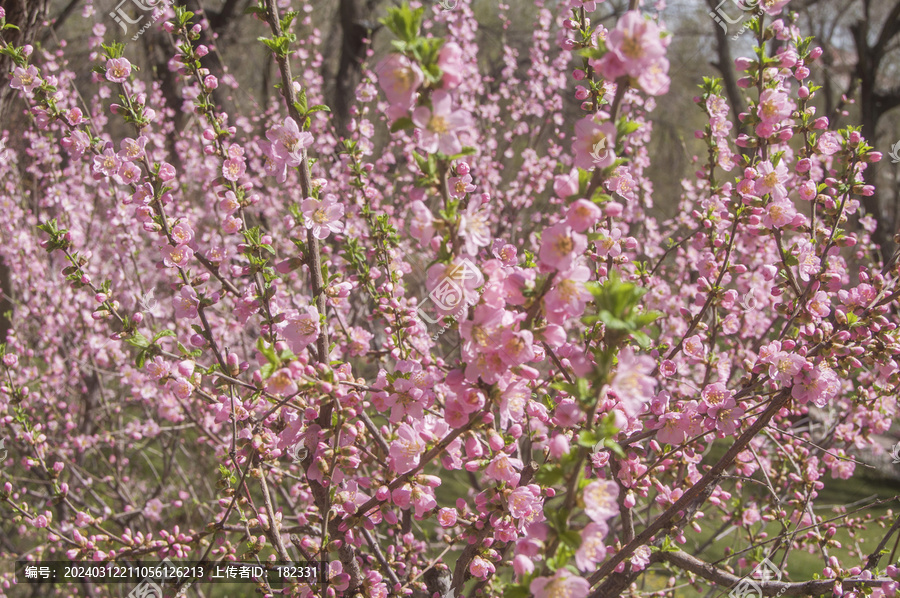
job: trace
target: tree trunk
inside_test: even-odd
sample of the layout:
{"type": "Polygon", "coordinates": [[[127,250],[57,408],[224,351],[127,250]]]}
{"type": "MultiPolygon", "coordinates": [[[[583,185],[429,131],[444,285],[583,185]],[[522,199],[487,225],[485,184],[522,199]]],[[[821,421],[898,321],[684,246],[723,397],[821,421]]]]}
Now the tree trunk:
{"type": "MultiPolygon", "coordinates": [[[[20,46],[31,43],[47,14],[48,0],[4,0],[3,5],[6,12],[6,22],[17,26],[19,30],[11,29],[4,32],[4,37],[11,45],[20,46]]],[[[0,317],[0,343],[4,342],[11,327],[11,314],[13,307],[11,299],[13,293],[9,266],[0,258],[0,317]]],[[[5,84],[0,86],[0,126],[6,126],[18,121],[6,118],[11,112],[11,108],[16,99],[15,95],[17,91],[5,84]]],[[[0,54],[0,71],[5,75],[12,70],[13,64],[10,58],[0,54]]],[[[16,131],[10,131],[11,140],[19,137],[16,131]]]]}

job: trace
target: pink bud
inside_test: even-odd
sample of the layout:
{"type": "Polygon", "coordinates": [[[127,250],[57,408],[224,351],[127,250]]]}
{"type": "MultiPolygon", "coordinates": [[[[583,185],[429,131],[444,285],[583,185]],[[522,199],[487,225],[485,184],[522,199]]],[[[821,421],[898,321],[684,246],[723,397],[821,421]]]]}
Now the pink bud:
{"type": "Polygon", "coordinates": [[[746,71],[755,63],[752,59],[744,57],[740,57],[734,60],[735,67],[739,71],[746,71]]]}

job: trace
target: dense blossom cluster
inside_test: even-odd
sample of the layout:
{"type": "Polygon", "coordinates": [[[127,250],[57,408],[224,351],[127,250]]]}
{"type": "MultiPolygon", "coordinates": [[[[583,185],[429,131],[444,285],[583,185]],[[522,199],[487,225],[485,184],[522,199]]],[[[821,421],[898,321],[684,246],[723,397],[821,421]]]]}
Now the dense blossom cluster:
{"type": "MultiPolygon", "coordinates": [[[[328,595],[606,597],[643,594],[633,582],[662,562],[668,564],[658,595],[673,596],[678,583],[701,589],[746,577],[772,546],[764,541],[780,521],[778,550],[804,550],[822,557],[818,592],[850,597],[896,595],[898,568],[860,553],[838,560],[836,532],[861,520],[811,509],[826,479],[854,477],[850,447],[869,447],[897,414],[900,349],[896,323],[899,273],[883,267],[858,198],[873,192],[861,176],[880,157],[853,127],[838,130],[816,113],[809,65],[822,54],[783,11],[786,0],[767,2],[751,26],[761,46],[778,39],[777,52],[736,60],[749,108],[733,116],[718,80],[705,80],[695,103],[708,122],[697,135],[707,150],[671,219],[655,217],[648,148],[656,99],[669,89],[668,32],[650,15],[628,10],[611,29],[591,23],[596,1],[538,4],[527,65],[504,43],[501,83],[480,73],[477,21],[467,0],[453,9],[391,7],[383,22],[396,39],[389,53],[365,68],[346,131],[335,131],[322,98],[320,40],[308,12],[277,14],[282,3],[265,0],[248,12],[265,24],[281,83],[268,104],[249,114],[228,114],[220,106],[240,89],[234,76],[204,68],[206,20],[179,7],[166,7],[161,25],[174,41],[169,67],[192,125],[180,131],[164,90],[133,67],[129,46],[108,42],[103,19],[88,5],[94,78],[86,87],[64,51],[1,45],[15,65],[8,79],[32,123],[0,162],[0,257],[10,270],[17,300],[2,354],[0,428],[8,453],[0,471],[5,543],[34,558],[100,561],[138,558],[328,560],[328,595]],[[714,565],[698,566],[689,541],[731,527],[734,551],[714,565]],[[566,117],[565,100],[580,102],[581,115],[566,117]]],[[[281,591],[259,581],[264,595],[314,596],[319,589],[299,582],[281,591]]],[[[788,558],[785,579],[765,582],[768,596],[799,582],[788,558]]],[[[81,595],[69,586],[53,595],[81,595]]]]}

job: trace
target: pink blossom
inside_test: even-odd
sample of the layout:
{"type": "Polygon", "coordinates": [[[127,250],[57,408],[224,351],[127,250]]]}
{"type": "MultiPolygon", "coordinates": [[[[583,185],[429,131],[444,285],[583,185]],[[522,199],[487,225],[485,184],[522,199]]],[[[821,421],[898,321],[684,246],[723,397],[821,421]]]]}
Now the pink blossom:
{"type": "Polygon", "coordinates": [[[223,232],[227,234],[235,234],[239,232],[243,227],[243,223],[242,219],[232,216],[226,216],[223,221],[221,227],[223,232]]]}
{"type": "Polygon", "coordinates": [[[581,233],[592,227],[598,222],[602,215],[602,211],[597,205],[590,201],[583,199],[578,199],[570,205],[567,214],[565,223],[569,225],[575,232],[581,233]]]}
{"type": "Polygon", "coordinates": [[[62,140],[61,144],[75,159],[80,158],[86,150],[90,147],[91,143],[89,136],[83,130],[75,130],[70,133],[70,136],[62,140]]]}
{"type": "Polygon", "coordinates": [[[276,162],[291,167],[299,166],[302,160],[303,150],[312,144],[313,138],[309,132],[302,131],[292,117],[286,117],[281,125],[274,126],[265,134],[271,143],[270,147],[276,162]]]}
{"type": "Polygon", "coordinates": [[[425,448],[425,444],[414,428],[406,423],[402,423],[398,429],[398,438],[391,443],[390,448],[390,457],[392,470],[399,474],[403,474],[413,470],[419,463],[419,459],[425,448]]]}
{"type": "Polygon", "coordinates": [[[591,522],[581,531],[581,543],[575,555],[575,559],[576,565],[580,570],[585,572],[594,570],[597,564],[603,561],[606,557],[607,551],[604,539],[609,531],[606,522],[591,522]]]}
{"type": "Polygon", "coordinates": [[[577,168],[573,168],[568,174],[555,175],[554,179],[553,188],[557,197],[565,199],[578,193],[579,189],[579,177],[577,168]]]}
{"type": "Polygon", "coordinates": [[[701,394],[703,401],[700,409],[713,410],[725,407],[729,407],[735,404],[733,398],[734,392],[728,389],[723,383],[718,382],[709,385],[704,388],[701,394]]]}
{"type": "Polygon", "coordinates": [[[741,407],[732,404],[732,406],[713,409],[709,413],[711,417],[715,418],[715,428],[725,436],[731,436],[735,434],[740,419],[746,411],[741,407]]]}
{"type": "Polygon", "coordinates": [[[817,291],[813,297],[809,301],[807,305],[808,310],[814,315],[820,318],[826,318],[830,314],[831,308],[831,301],[827,294],[823,291],[817,291]]]}
{"type": "Polygon", "coordinates": [[[370,349],[370,343],[374,337],[372,333],[358,326],[354,326],[349,331],[348,353],[352,356],[357,357],[363,357],[370,349]]]}
{"type": "Polygon", "coordinates": [[[786,200],[773,200],[766,208],[766,212],[763,218],[763,225],[768,228],[782,228],[788,225],[793,221],[797,214],[796,210],[791,202],[786,200]]]}
{"type": "Polygon", "coordinates": [[[475,577],[481,579],[485,579],[495,571],[494,565],[489,561],[479,556],[475,556],[472,561],[469,567],[470,573],[475,577]]]}
{"type": "Polygon", "coordinates": [[[574,575],[565,568],[560,568],[553,577],[537,577],[531,583],[529,588],[534,598],[586,598],[590,591],[590,584],[584,578],[574,575]]]}
{"type": "Polygon", "coordinates": [[[568,225],[562,223],[551,226],[543,231],[539,256],[541,263],[550,268],[561,270],[566,270],[571,267],[576,257],[582,254],[587,246],[587,239],[584,235],[574,232],[568,225]]]}
{"type": "Polygon", "coordinates": [[[808,372],[804,372],[799,381],[791,389],[791,396],[802,403],[812,402],[818,407],[823,408],[836,397],[840,389],[840,380],[833,370],[826,366],[821,365],[808,372]]]}
{"type": "Polygon", "coordinates": [[[172,164],[165,162],[160,164],[158,176],[161,181],[166,182],[172,181],[176,176],[176,170],[172,164]]]}
{"type": "Polygon", "coordinates": [[[417,240],[423,243],[428,242],[434,235],[434,225],[433,227],[434,218],[432,214],[421,200],[415,200],[408,206],[412,215],[410,219],[410,234],[417,240]]]}
{"type": "Polygon", "coordinates": [[[424,76],[418,64],[410,61],[407,57],[400,54],[390,54],[377,65],[376,70],[378,74],[378,83],[391,105],[391,113],[388,117],[393,120],[407,112],[415,102],[416,93],[424,80],[424,76]]]}
{"type": "Polygon", "coordinates": [[[440,525],[445,528],[452,527],[456,524],[457,518],[457,513],[456,509],[448,508],[441,508],[438,513],[437,519],[440,525]]]}
{"type": "Polygon", "coordinates": [[[800,198],[806,201],[812,201],[817,195],[818,190],[816,185],[812,180],[807,180],[801,184],[798,191],[800,198]]]}
{"type": "Polygon", "coordinates": [[[663,32],[656,23],[643,17],[640,11],[633,10],[627,12],[620,18],[615,27],[607,36],[606,42],[609,49],[621,62],[626,73],[633,78],[639,78],[643,71],[647,70],[665,56],[669,38],[662,36],[663,32]]]}
{"type": "Polygon", "coordinates": [[[339,233],[343,231],[344,225],[340,220],[344,214],[344,206],[338,202],[334,195],[328,193],[322,201],[307,197],[302,203],[301,208],[305,221],[306,228],[312,230],[314,236],[319,239],[325,239],[332,233],[339,233]]]}
{"type": "Polygon", "coordinates": [[[618,194],[625,199],[630,201],[635,199],[635,192],[636,184],[628,168],[625,165],[616,167],[611,177],[604,182],[607,189],[618,194]]]}
{"type": "Polygon", "coordinates": [[[233,191],[228,190],[225,194],[223,198],[219,203],[219,207],[225,214],[230,215],[237,211],[240,207],[240,203],[233,191]]]}
{"type": "Polygon", "coordinates": [[[443,89],[451,90],[458,86],[463,79],[463,52],[459,45],[455,42],[448,42],[440,50],[437,63],[443,73],[442,81],[443,83],[443,89]]]}
{"type": "Polygon", "coordinates": [[[141,175],[141,171],[138,166],[131,162],[123,162],[120,166],[118,170],[113,176],[114,180],[120,184],[127,185],[135,185],[140,181],[141,175]]]}
{"type": "Polygon", "coordinates": [[[40,74],[37,68],[33,65],[29,65],[27,68],[17,67],[13,70],[13,76],[9,86],[15,89],[19,89],[28,94],[31,94],[35,88],[41,84],[40,74]]]}
{"type": "Polygon", "coordinates": [[[191,226],[186,221],[180,221],[172,227],[171,236],[178,246],[189,244],[193,239],[194,235],[191,226]]]}
{"type": "Polygon", "coordinates": [[[450,95],[443,91],[437,91],[431,97],[432,108],[421,106],[414,110],[412,118],[414,123],[421,131],[419,146],[425,151],[429,153],[441,152],[447,155],[454,155],[462,152],[462,145],[458,137],[458,133],[472,125],[472,116],[464,110],[452,110],[452,101],[450,95]]]}
{"type": "Polygon", "coordinates": [[[161,521],[162,511],[164,504],[157,498],[153,498],[147,502],[143,510],[142,514],[150,520],[157,522],[161,521]]]}
{"type": "Polygon", "coordinates": [[[293,379],[293,376],[289,368],[281,368],[272,374],[272,375],[266,382],[266,391],[272,394],[282,396],[289,396],[296,393],[298,389],[293,379]]]}
{"type": "Polygon", "coordinates": [[[137,139],[131,138],[126,138],[121,141],[119,154],[117,154],[120,159],[127,161],[133,161],[141,159],[145,154],[145,147],[148,141],[147,137],[141,134],[137,139]]]}
{"type": "Polygon", "coordinates": [[[186,379],[182,377],[177,377],[168,381],[167,387],[174,395],[180,399],[185,400],[189,398],[194,389],[193,385],[186,379]]]}
{"type": "Polygon", "coordinates": [[[707,354],[707,349],[701,337],[697,335],[693,335],[685,340],[683,346],[685,354],[697,360],[704,360],[707,354]]]}
{"type": "Polygon", "coordinates": [[[558,275],[554,284],[544,297],[544,312],[549,322],[560,325],[564,325],[572,318],[580,317],[593,296],[584,284],[589,281],[591,276],[590,268],[585,265],[577,264],[567,271],[558,275]]]}
{"type": "Polygon", "coordinates": [[[448,184],[449,194],[456,199],[464,197],[466,194],[474,192],[476,190],[476,186],[472,184],[472,178],[470,174],[466,174],[465,176],[449,177],[448,184]]]}
{"type": "Polygon", "coordinates": [[[114,152],[111,148],[106,148],[101,155],[95,156],[93,160],[93,171],[111,177],[117,173],[121,162],[114,152]]]}
{"type": "Polygon", "coordinates": [[[770,364],[768,372],[769,376],[785,384],[790,384],[795,376],[800,373],[806,364],[806,360],[802,356],[784,351],[778,351],[767,361],[770,364]]]}
{"type": "Polygon", "coordinates": [[[616,227],[611,230],[602,227],[597,230],[597,239],[594,244],[596,250],[598,255],[603,258],[610,257],[618,257],[622,252],[622,247],[620,241],[622,235],[622,231],[616,227]]]}
{"type": "Polygon", "coordinates": [[[762,137],[768,137],[774,134],[777,126],[785,119],[789,117],[794,108],[794,104],[790,100],[787,94],[782,91],[777,89],[767,88],[761,93],[759,103],[757,109],[757,115],[761,121],[756,128],[756,134],[762,137]]]}
{"type": "Polygon", "coordinates": [[[689,418],[686,414],[675,412],[667,412],[661,416],[656,436],[659,442],[673,446],[677,446],[684,442],[687,435],[687,429],[689,422],[689,418]]]}
{"type": "Polygon", "coordinates": [[[839,133],[832,131],[827,131],[820,136],[817,142],[817,148],[820,153],[827,156],[830,156],[840,151],[842,147],[843,139],[839,133]]]}
{"type": "Polygon", "coordinates": [[[598,123],[593,116],[586,116],[575,123],[575,139],[572,145],[572,151],[575,156],[575,166],[588,170],[595,168],[605,168],[612,165],[615,161],[616,129],[613,123],[608,122],[598,123]]]}
{"type": "Polygon", "coordinates": [[[645,545],[641,545],[635,550],[631,558],[632,571],[640,571],[646,568],[650,561],[651,551],[649,547],[645,545]]]}
{"type": "Polygon", "coordinates": [[[476,256],[481,248],[489,245],[491,240],[491,231],[490,214],[488,210],[483,208],[481,199],[477,198],[469,201],[465,211],[460,215],[459,234],[464,240],[466,253],[472,256],[476,256]]]}
{"type": "Polygon", "coordinates": [[[513,485],[517,483],[520,477],[518,471],[524,467],[524,463],[519,459],[515,458],[511,458],[505,453],[501,453],[492,459],[485,470],[485,474],[489,478],[499,482],[505,482],[513,485]]]}
{"type": "Polygon", "coordinates": [[[234,182],[238,181],[244,174],[246,171],[246,166],[245,161],[241,158],[231,158],[224,161],[222,168],[222,174],[225,179],[234,182]]]}
{"type": "Polygon", "coordinates": [[[422,389],[416,387],[410,379],[400,378],[394,382],[394,392],[390,393],[388,397],[384,402],[385,407],[391,407],[391,412],[389,418],[391,422],[399,422],[403,417],[407,415],[416,420],[421,420],[424,416],[423,410],[425,406],[425,394],[422,389]]]}
{"type": "Polygon", "coordinates": [[[519,487],[512,491],[507,499],[508,508],[511,516],[516,519],[525,520],[529,523],[537,517],[538,521],[543,519],[543,504],[540,497],[540,492],[538,488],[537,492],[530,486],[525,487],[519,487]]]}
{"type": "Polygon", "coordinates": [[[301,311],[294,311],[290,313],[282,324],[280,330],[289,344],[291,349],[295,354],[301,351],[318,337],[320,332],[320,323],[318,309],[314,306],[307,306],[305,310],[301,311]]]}
{"type": "Polygon", "coordinates": [[[190,285],[186,285],[181,288],[180,293],[173,297],[173,304],[176,318],[185,318],[192,319],[198,317],[199,299],[195,290],[190,285]]]}
{"type": "Polygon", "coordinates": [[[152,360],[148,361],[145,365],[146,373],[153,379],[158,380],[168,375],[170,367],[168,363],[161,356],[157,356],[152,360]]]}
{"type": "Polygon", "coordinates": [[[167,245],[162,250],[164,266],[171,268],[176,267],[183,268],[187,266],[193,256],[193,251],[188,245],[179,245],[174,247],[167,245]]]}
{"type": "Polygon", "coordinates": [[[618,487],[615,482],[604,480],[595,480],[587,485],[584,490],[584,494],[585,512],[594,522],[603,523],[618,513],[618,506],[616,501],[619,492],[618,487]]]}
{"type": "Polygon", "coordinates": [[[511,367],[520,365],[534,359],[533,336],[530,330],[515,331],[510,329],[505,329],[501,335],[498,352],[502,361],[511,367]]]}
{"type": "Polygon", "coordinates": [[[656,379],[650,376],[655,367],[654,359],[646,355],[635,355],[631,347],[624,347],[619,353],[617,371],[610,384],[610,388],[615,394],[621,406],[629,416],[634,417],[640,413],[644,405],[655,396],[657,383],[656,379]]]}
{"type": "Polygon", "coordinates": [[[766,160],[758,165],[757,169],[759,176],[756,180],[755,187],[756,194],[760,196],[770,194],[773,199],[777,201],[781,201],[786,199],[788,195],[785,183],[789,175],[788,171],[782,159],[774,168],[770,161],[766,160]]]}
{"type": "Polygon", "coordinates": [[[799,251],[797,257],[799,264],[798,263],[799,278],[807,283],[813,276],[818,275],[821,265],[821,261],[816,253],[815,246],[806,239],[800,245],[799,251]]]}
{"type": "Polygon", "coordinates": [[[109,81],[117,83],[124,83],[128,78],[131,72],[131,64],[126,58],[116,58],[114,59],[109,59],[106,64],[106,77],[109,81]]]}

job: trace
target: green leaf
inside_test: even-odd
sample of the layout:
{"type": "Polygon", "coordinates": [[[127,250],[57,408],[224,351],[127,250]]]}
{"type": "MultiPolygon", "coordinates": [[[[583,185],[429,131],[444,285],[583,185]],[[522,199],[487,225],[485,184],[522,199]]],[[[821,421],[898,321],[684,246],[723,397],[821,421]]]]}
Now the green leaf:
{"type": "Polygon", "coordinates": [[[307,95],[305,89],[301,89],[298,95],[297,102],[298,111],[302,114],[306,114],[308,110],[308,102],[307,95]]]}
{"type": "Polygon", "coordinates": [[[287,11],[281,21],[281,26],[283,31],[289,30],[292,23],[295,18],[299,13],[298,11],[287,11]]]}
{"type": "Polygon", "coordinates": [[[403,130],[413,129],[415,126],[411,118],[407,117],[401,117],[394,121],[389,130],[393,133],[398,131],[403,130]]]}
{"type": "Polygon", "coordinates": [[[581,543],[581,537],[575,530],[567,529],[559,534],[559,537],[562,543],[571,548],[576,550],[580,547],[581,543]]]}
{"type": "Polygon", "coordinates": [[[272,364],[278,364],[278,358],[272,346],[266,344],[262,338],[259,338],[257,342],[257,348],[264,357],[272,364]]]}
{"type": "Polygon", "coordinates": [[[502,598],[530,598],[531,594],[527,586],[521,585],[508,585],[504,588],[502,598]]]}
{"type": "Polygon", "coordinates": [[[150,346],[150,341],[140,333],[136,332],[130,337],[124,340],[129,344],[135,347],[142,348],[146,348],[150,346]]]}
{"type": "Polygon", "coordinates": [[[447,157],[451,160],[456,160],[465,156],[477,154],[477,150],[472,147],[466,146],[462,148],[461,152],[447,157]]]}
{"type": "Polygon", "coordinates": [[[173,331],[169,330],[164,330],[156,334],[155,334],[150,344],[155,344],[158,339],[165,337],[174,337],[177,335],[173,331]]]}
{"type": "Polygon", "coordinates": [[[564,473],[558,465],[542,465],[535,474],[535,480],[543,486],[547,487],[555,485],[562,481],[564,477],[564,473]]]}

